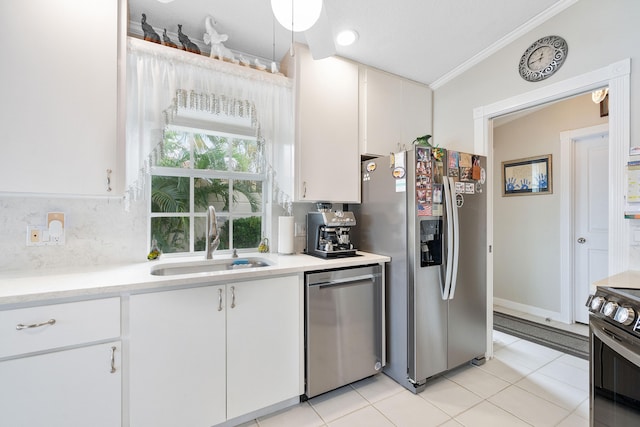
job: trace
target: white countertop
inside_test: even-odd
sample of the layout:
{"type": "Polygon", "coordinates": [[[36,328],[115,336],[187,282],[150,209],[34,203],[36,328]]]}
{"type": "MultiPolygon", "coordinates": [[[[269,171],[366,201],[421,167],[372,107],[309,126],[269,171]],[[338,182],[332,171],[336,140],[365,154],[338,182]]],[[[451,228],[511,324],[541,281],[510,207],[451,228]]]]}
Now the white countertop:
{"type": "Polygon", "coordinates": [[[636,270],[629,270],[624,272],[614,275],[598,281],[593,284],[596,286],[606,286],[616,288],[625,288],[640,289],[640,271],[636,270]]]}
{"type": "MultiPolygon", "coordinates": [[[[288,255],[253,253],[241,253],[239,258],[257,257],[269,260],[273,265],[264,267],[196,273],[168,276],[157,276],[150,274],[152,267],[192,262],[207,263],[201,256],[168,258],[125,265],[96,267],[92,268],[70,268],[36,271],[24,271],[0,273],[0,305],[27,303],[62,298],[96,297],[152,289],[186,286],[204,283],[215,283],[246,280],[277,275],[293,274],[302,272],[388,262],[390,257],[361,252],[356,253],[361,256],[332,259],[324,259],[302,254],[288,255]]],[[[228,254],[217,256],[212,261],[223,259],[233,260],[228,254]]]]}

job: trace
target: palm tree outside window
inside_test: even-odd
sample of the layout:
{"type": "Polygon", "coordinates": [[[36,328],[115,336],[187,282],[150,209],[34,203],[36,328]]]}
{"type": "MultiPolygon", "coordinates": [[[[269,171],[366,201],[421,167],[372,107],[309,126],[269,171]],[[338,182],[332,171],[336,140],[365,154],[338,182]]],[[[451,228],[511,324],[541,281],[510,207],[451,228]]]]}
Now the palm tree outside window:
{"type": "Polygon", "coordinates": [[[165,130],[162,155],[151,170],[150,240],[155,239],[163,253],[191,253],[205,250],[205,227],[207,206],[212,205],[216,208],[221,235],[221,242],[217,250],[244,249],[256,249],[262,237],[265,213],[264,194],[266,177],[261,144],[255,136],[230,133],[213,130],[171,125],[165,130]]]}

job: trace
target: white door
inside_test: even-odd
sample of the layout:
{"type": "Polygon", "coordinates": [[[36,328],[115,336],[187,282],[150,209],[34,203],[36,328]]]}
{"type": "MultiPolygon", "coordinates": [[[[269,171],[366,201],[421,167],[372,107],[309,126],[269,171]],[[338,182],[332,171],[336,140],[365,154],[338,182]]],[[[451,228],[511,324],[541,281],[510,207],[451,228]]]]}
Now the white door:
{"type": "Polygon", "coordinates": [[[227,417],[231,419],[268,406],[299,396],[300,390],[301,335],[300,296],[301,287],[297,276],[263,279],[227,285],[227,417]]]}
{"type": "Polygon", "coordinates": [[[585,303],[591,290],[591,284],[596,281],[608,276],[608,134],[574,140],[574,241],[574,318],[576,322],[588,323],[588,313],[585,303]]]}
{"type": "Polygon", "coordinates": [[[129,318],[130,349],[129,353],[130,425],[136,427],[210,426],[224,422],[226,417],[225,344],[225,316],[227,308],[224,303],[224,286],[207,286],[195,288],[173,290],[131,296],[129,318]]]}

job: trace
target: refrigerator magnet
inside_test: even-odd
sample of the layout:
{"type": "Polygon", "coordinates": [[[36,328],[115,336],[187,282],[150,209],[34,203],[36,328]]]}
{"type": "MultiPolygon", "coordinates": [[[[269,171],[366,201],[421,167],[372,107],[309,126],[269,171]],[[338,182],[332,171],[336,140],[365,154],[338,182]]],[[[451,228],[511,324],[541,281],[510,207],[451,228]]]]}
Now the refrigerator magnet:
{"type": "Polygon", "coordinates": [[[464,183],[462,182],[455,182],[455,191],[456,193],[460,193],[464,192],[464,183]]]}
{"type": "Polygon", "coordinates": [[[464,168],[462,167],[468,168],[472,167],[472,155],[468,153],[459,153],[459,167],[464,168]]]}
{"type": "Polygon", "coordinates": [[[392,172],[392,176],[396,179],[401,179],[405,177],[405,168],[401,167],[395,167],[392,172]]]}
{"type": "Polygon", "coordinates": [[[455,151],[449,151],[448,154],[448,170],[457,169],[459,166],[459,152],[455,151]]]}
{"type": "Polygon", "coordinates": [[[432,216],[432,206],[429,204],[426,204],[422,205],[418,205],[417,208],[417,215],[420,216],[432,216]]]}
{"type": "Polygon", "coordinates": [[[367,172],[372,172],[376,170],[377,166],[377,165],[374,161],[367,163],[366,168],[367,172]]]}
{"type": "Polygon", "coordinates": [[[472,168],[470,167],[460,167],[460,177],[459,177],[461,181],[471,181],[472,179],[472,168]]]}
{"type": "Polygon", "coordinates": [[[433,187],[433,203],[436,204],[441,204],[442,202],[442,198],[443,184],[434,184],[433,187]]]}
{"type": "Polygon", "coordinates": [[[471,182],[472,183],[465,183],[464,186],[464,193],[467,194],[475,194],[475,183],[471,182]]]}

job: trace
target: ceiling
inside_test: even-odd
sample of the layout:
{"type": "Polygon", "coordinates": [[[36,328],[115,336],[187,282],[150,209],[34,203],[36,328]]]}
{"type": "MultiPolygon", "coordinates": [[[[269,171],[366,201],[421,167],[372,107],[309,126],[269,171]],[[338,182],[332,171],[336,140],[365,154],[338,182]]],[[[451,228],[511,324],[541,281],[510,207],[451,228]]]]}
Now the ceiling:
{"type": "MultiPolygon", "coordinates": [[[[501,46],[565,9],[577,0],[324,0],[326,14],[334,37],[340,30],[351,28],[359,32],[359,40],[350,47],[336,46],[336,54],[434,87],[487,56],[501,46]]],[[[291,43],[291,34],[274,20],[269,0],[174,0],[169,3],[162,3],[157,0],[128,0],[131,28],[139,31],[141,14],[146,13],[148,21],[160,35],[165,27],[169,33],[177,33],[177,24],[183,24],[183,32],[193,40],[203,40],[205,16],[214,16],[216,31],[230,36],[224,45],[233,50],[279,62],[287,52],[291,43]]],[[[296,33],[294,40],[307,44],[303,33],[296,33]]]]}

